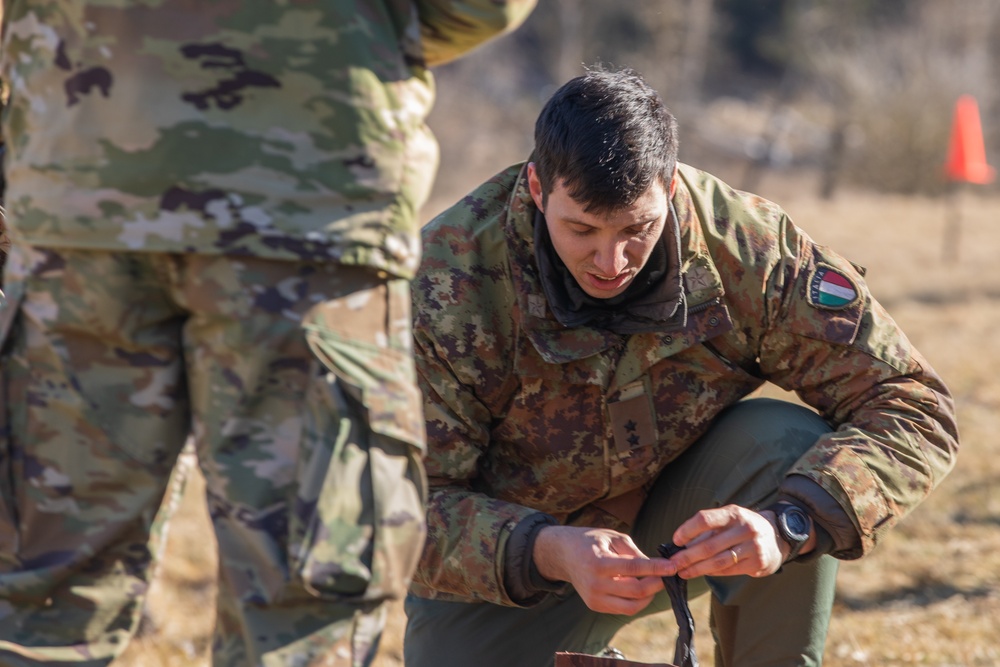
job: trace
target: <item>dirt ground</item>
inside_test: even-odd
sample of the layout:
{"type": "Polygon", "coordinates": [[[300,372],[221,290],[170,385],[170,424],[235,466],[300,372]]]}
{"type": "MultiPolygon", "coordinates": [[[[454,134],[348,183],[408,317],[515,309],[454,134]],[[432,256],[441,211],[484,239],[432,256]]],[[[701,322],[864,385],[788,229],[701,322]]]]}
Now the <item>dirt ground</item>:
{"type": "MultiPolygon", "coordinates": [[[[1000,316],[1000,199],[968,192],[947,201],[844,193],[832,201],[818,201],[793,188],[771,190],[797,223],[818,240],[868,268],[869,286],[949,384],[957,400],[963,446],[956,468],[939,489],[898,527],[876,552],[864,560],[842,564],[834,615],[824,663],[833,667],[888,665],[983,666],[1000,664],[1000,466],[1000,316]]],[[[116,667],[205,665],[211,628],[215,554],[201,498],[202,484],[198,478],[190,484],[171,534],[165,566],[151,593],[143,629],[116,667]]],[[[635,622],[616,637],[614,644],[634,661],[670,660],[676,631],[671,614],[635,622]]],[[[394,606],[376,665],[386,667],[401,665],[402,611],[394,606]]],[[[703,664],[712,664],[706,600],[698,598],[693,605],[698,632],[696,641],[703,664]]]]}

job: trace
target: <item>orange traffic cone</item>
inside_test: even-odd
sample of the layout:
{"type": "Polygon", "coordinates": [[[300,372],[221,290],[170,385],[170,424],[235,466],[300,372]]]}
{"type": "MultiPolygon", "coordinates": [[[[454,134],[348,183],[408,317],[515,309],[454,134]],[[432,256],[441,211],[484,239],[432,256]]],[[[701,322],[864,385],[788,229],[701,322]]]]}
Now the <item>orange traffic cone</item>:
{"type": "Polygon", "coordinates": [[[981,184],[991,183],[995,175],[995,169],[986,162],[985,151],[977,101],[970,95],[963,95],[956,102],[947,161],[945,165],[945,173],[950,180],[981,184]]]}

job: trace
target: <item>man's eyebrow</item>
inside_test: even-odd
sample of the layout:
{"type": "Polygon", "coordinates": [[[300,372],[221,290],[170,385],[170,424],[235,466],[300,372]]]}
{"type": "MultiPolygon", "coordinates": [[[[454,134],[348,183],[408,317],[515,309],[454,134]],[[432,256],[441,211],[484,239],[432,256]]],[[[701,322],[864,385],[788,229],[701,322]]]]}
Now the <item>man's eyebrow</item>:
{"type": "MultiPolygon", "coordinates": [[[[599,229],[603,227],[591,224],[583,220],[578,219],[574,217],[560,217],[560,222],[567,224],[572,224],[586,227],[592,229],[599,229]]],[[[649,218],[631,223],[621,228],[626,229],[641,226],[648,226],[656,223],[659,218],[655,215],[651,215],[649,218]]]]}

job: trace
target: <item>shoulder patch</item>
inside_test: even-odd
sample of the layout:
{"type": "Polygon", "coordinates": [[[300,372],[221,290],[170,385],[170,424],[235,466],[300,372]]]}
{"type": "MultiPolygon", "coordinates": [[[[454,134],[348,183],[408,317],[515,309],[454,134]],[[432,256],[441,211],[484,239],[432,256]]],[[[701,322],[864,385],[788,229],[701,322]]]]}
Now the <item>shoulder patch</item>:
{"type": "Polygon", "coordinates": [[[829,265],[823,264],[818,264],[809,279],[808,300],[811,305],[818,308],[836,310],[846,308],[854,304],[859,299],[859,290],[852,280],[843,273],[829,265]]]}

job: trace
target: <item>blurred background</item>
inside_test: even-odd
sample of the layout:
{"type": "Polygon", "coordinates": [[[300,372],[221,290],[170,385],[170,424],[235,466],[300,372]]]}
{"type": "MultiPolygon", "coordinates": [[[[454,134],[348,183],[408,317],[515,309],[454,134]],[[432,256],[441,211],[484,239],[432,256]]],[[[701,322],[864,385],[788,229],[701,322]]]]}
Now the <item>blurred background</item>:
{"type": "Polygon", "coordinates": [[[998,97],[997,72],[1000,61],[1000,4],[994,0],[680,0],[543,0],[520,30],[436,71],[439,98],[430,122],[442,145],[442,164],[431,208],[461,194],[505,165],[524,159],[531,150],[534,119],[544,102],[557,86],[596,63],[635,68],[657,89],[680,122],[681,160],[715,173],[735,187],[755,191],[768,187],[769,175],[796,174],[799,186],[828,199],[848,185],[888,193],[940,195],[948,190],[942,175],[954,103],[962,93],[976,97],[983,117],[987,154],[996,154],[998,97]]]}

